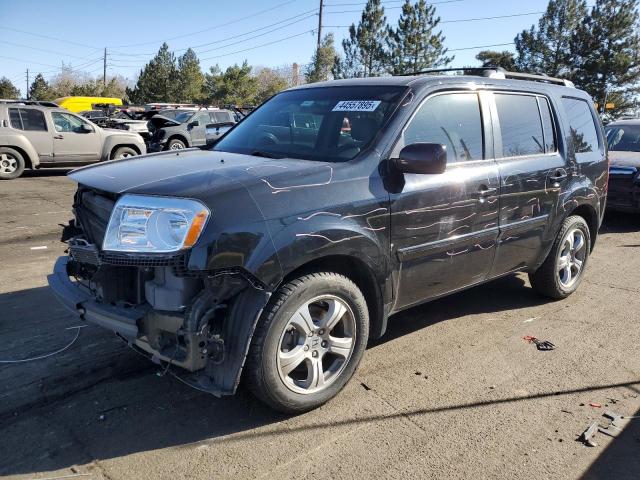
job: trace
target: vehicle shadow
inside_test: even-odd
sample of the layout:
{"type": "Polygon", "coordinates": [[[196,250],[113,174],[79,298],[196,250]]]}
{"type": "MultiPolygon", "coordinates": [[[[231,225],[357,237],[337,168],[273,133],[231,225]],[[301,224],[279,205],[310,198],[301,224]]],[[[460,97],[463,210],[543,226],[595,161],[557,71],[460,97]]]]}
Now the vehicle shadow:
{"type": "Polygon", "coordinates": [[[39,178],[43,177],[64,176],[76,167],[60,167],[58,168],[43,168],[35,170],[28,169],[24,171],[21,177],[24,178],[39,178]]]}
{"type": "MultiPolygon", "coordinates": [[[[266,437],[275,442],[286,442],[298,431],[317,432],[346,425],[386,421],[394,418],[486,407],[502,403],[531,401],[538,398],[620,387],[639,388],[640,382],[606,385],[588,385],[578,388],[491,400],[470,399],[467,403],[422,408],[391,414],[360,414],[326,421],[324,416],[313,415],[301,422],[279,428],[277,424],[289,418],[265,407],[242,388],[236,396],[218,399],[185,386],[170,376],[158,376],[160,369],[139,356],[107,331],[90,326],[80,329],[77,341],[72,341],[78,329],[66,330],[79,324],[56,303],[47,287],[0,294],[0,311],[10,313],[0,318],[0,326],[5,342],[0,348],[0,360],[25,359],[60,350],[57,354],[31,362],[0,365],[0,426],[4,448],[0,460],[0,475],[33,474],[91,464],[94,460],[113,459],[138,453],[205,442],[247,442],[266,437]]],[[[507,277],[492,283],[401,313],[391,319],[387,336],[374,348],[383,348],[386,341],[443,321],[471,313],[490,312],[532,306],[544,301],[523,285],[521,277],[507,277]],[[489,293],[496,302],[485,302],[489,293]]],[[[604,454],[613,461],[623,458],[628,449],[618,441],[604,454]]],[[[633,443],[638,434],[635,429],[628,439],[633,443]]],[[[630,472],[628,459],[621,463],[630,472]]]]}

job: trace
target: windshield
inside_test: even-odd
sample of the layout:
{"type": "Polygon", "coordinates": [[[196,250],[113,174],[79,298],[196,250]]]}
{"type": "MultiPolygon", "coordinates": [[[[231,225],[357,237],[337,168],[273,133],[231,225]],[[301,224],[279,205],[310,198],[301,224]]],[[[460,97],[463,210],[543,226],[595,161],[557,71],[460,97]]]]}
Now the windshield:
{"type": "Polygon", "coordinates": [[[614,151],[621,151],[640,152],[640,125],[620,125],[609,127],[606,131],[609,150],[614,151]]]}
{"type": "Polygon", "coordinates": [[[334,162],[350,160],[367,148],[392,114],[407,88],[405,87],[375,86],[337,87],[313,88],[283,92],[270,100],[245,119],[215,145],[214,150],[236,153],[255,154],[277,158],[285,157],[334,162]]]}
{"type": "Polygon", "coordinates": [[[195,113],[193,112],[182,112],[175,116],[175,120],[180,123],[183,123],[188,121],[190,117],[195,113]]]}

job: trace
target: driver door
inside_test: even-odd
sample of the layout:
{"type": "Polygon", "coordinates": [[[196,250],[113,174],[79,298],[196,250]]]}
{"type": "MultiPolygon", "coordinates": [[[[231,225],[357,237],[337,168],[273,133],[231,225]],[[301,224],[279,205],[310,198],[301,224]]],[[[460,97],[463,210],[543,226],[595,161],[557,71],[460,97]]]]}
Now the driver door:
{"type": "Polygon", "coordinates": [[[64,112],[57,112],[55,111],[51,113],[52,122],[54,127],[53,138],[53,148],[54,158],[56,162],[91,162],[101,160],[101,149],[102,143],[100,134],[95,126],[75,115],[64,112]]]}
{"type": "Polygon", "coordinates": [[[205,145],[206,141],[206,126],[211,124],[211,118],[208,112],[200,113],[195,115],[190,119],[189,124],[189,129],[191,140],[191,146],[200,146],[205,145]]]}

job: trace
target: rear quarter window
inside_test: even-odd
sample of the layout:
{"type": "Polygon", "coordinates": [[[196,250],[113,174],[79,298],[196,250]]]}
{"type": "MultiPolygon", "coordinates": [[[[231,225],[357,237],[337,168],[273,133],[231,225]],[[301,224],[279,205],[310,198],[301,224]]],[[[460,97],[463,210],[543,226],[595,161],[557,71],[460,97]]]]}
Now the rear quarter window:
{"type": "Polygon", "coordinates": [[[599,144],[596,125],[589,104],[585,100],[567,97],[562,97],[562,103],[569,122],[569,136],[568,138],[569,146],[576,154],[592,152],[596,152],[599,148],[599,144]]]}

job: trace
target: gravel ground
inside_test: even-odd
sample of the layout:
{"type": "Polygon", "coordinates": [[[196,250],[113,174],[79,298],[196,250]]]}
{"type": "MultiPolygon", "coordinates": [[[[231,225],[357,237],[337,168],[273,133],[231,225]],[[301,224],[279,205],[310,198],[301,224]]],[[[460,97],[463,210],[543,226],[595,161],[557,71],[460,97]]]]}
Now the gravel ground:
{"type": "Polygon", "coordinates": [[[640,479],[640,419],[631,420],[616,439],[598,432],[595,447],[586,447],[576,439],[592,422],[608,423],[602,415],[606,409],[624,415],[640,415],[640,254],[640,216],[608,215],[581,289],[568,300],[552,303],[533,294],[524,275],[513,276],[401,313],[391,319],[387,336],[369,348],[355,377],[337,398],[314,412],[291,418],[272,412],[242,390],[234,397],[220,399],[195,391],[167,376],[159,376],[157,368],[125,347],[116,337],[98,327],[68,328],[81,324],[59,307],[46,285],[46,276],[65,247],[58,241],[61,223],[68,221],[74,185],[58,170],[30,173],[24,178],[0,184],[0,333],[0,361],[19,360],[47,354],[72,344],[60,353],[32,362],[0,363],[0,475],[15,478],[143,479],[172,478],[368,478],[533,478],[640,479]],[[521,338],[529,334],[555,343],[557,350],[542,353],[521,338]]]}

